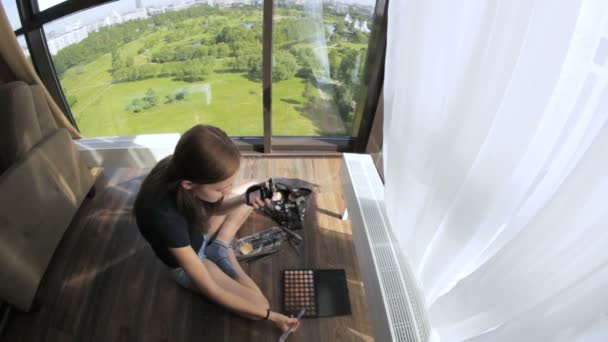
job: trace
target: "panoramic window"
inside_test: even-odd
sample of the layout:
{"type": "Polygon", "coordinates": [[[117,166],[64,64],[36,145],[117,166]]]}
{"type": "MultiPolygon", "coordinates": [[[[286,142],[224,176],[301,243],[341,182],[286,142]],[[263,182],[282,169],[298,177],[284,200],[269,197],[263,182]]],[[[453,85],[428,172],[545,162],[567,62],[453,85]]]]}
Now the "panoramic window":
{"type": "Polygon", "coordinates": [[[20,28],[21,26],[20,18],[18,12],[18,11],[15,0],[2,0],[2,5],[8,17],[10,23],[13,30],[14,31],[20,28]]]}
{"type": "Polygon", "coordinates": [[[89,9],[44,25],[47,43],[67,101],[81,132],[87,137],[100,136],[133,135],[147,133],[183,132],[198,122],[219,126],[232,136],[263,136],[262,93],[262,5],[236,5],[229,1],[213,6],[197,2],[138,1],[124,0],[89,9]]]}
{"type": "MultiPolygon", "coordinates": [[[[182,132],[198,122],[222,127],[231,136],[264,136],[262,96],[263,54],[263,0],[241,0],[204,1],[138,0],[121,0],[85,10],[45,24],[44,30],[52,60],[67,102],[81,132],[86,136],[119,136],[152,133],[182,132]]],[[[356,130],[354,114],[365,62],[375,4],[375,0],[309,0],[267,0],[274,1],[273,36],[272,134],[276,136],[332,136],[351,137],[356,130]]],[[[64,1],[59,0],[39,1],[41,11],[64,1]]]]}
{"type": "Polygon", "coordinates": [[[298,1],[275,0],[274,6],[273,31],[273,88],[272,102],[273,134],[287,136],[351,136],[353,129],[353,121],[355,106],[367,50],[375,2],[374,0],[347,0],[339,2],[330,0],[298,1]]]}

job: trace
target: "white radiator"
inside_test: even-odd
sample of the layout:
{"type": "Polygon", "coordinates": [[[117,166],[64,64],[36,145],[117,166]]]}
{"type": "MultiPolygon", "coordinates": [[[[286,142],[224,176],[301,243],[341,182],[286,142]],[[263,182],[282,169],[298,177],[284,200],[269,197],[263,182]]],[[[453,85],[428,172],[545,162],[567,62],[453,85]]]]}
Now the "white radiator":
{"type": "Polygon", "coordinates": [[[429,340],[429,324],[421,292],[409,262],[401,251],[391,229],[386,213],[384,199],[384,186],[369,155],[359,154],[345,154],[341,172],[342,185],[348,211],[352,224],[354,243],[365,287],[365,292],[373,324],[375,341],[425,342],[429,340]]]}

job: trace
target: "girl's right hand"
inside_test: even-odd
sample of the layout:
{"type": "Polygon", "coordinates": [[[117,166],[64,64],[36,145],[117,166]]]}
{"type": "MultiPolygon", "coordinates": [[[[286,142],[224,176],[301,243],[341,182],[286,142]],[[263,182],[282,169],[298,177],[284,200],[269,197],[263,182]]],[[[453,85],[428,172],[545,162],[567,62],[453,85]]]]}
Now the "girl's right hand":
{"type": "Polygon", "coordinates": [[[292,332],[294,332],[298,329],[300,325],[300,321],[297,319],[292,317],[288,317],[279,313],[271,311],[269,318],[269,319],[273,321],[278,328],[283,332],[287,331],[291,325],[294,325],[293,329],[292,327],[292,332]]]}

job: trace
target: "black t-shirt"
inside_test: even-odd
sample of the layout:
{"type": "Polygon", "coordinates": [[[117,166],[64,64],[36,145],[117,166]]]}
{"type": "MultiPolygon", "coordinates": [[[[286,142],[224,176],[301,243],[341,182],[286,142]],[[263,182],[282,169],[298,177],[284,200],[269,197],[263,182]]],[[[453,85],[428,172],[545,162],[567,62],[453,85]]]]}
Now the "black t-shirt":
{"type": "Polygon", "coordinates": [[[203,235],[191,228],[184,216],[179,213],[176,207],[174,194],[167,192],[158,198],[148,197],[150,198],[142,197],[140,203],[135,209],[135,215],[138,227],[141,233],[151,246],[158,257],[170,268],[176,268],[180,266],[174,256],[168,249],[173,248],[184,247],[190,245],[197,253],[203,242],[203,235]]]}

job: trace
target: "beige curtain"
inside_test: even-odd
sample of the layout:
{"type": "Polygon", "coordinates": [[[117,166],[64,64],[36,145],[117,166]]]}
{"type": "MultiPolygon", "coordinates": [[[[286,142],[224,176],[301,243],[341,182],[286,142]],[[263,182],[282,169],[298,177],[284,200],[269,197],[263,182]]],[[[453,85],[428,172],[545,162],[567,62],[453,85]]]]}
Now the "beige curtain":
{"type": "Polygon", "coordinates": [[[42,85],[50,108],[54,118],[58,126],[66,128],[74,139],[83,137],[71,124],[62,111],[57,105],[44,86],[34,69],[29,63],[17,41],[3,6],[0,3],[0,82],[4,83],[17,80],[23,81],[29,84],[37,84],[42,85]]]}

